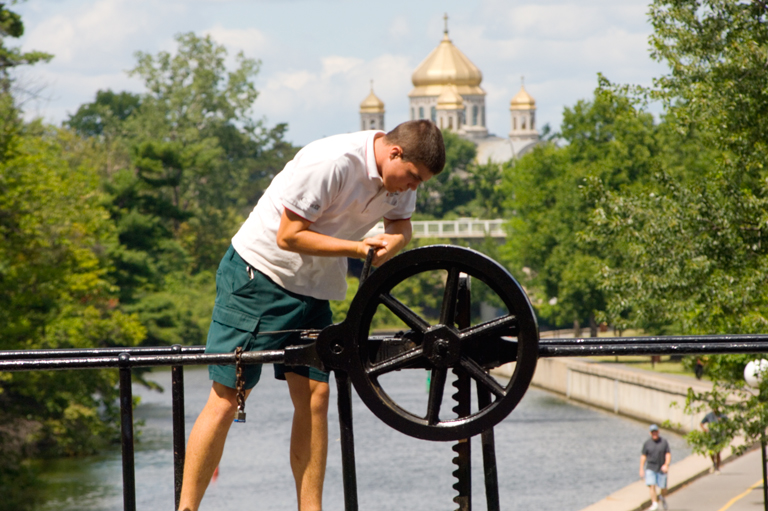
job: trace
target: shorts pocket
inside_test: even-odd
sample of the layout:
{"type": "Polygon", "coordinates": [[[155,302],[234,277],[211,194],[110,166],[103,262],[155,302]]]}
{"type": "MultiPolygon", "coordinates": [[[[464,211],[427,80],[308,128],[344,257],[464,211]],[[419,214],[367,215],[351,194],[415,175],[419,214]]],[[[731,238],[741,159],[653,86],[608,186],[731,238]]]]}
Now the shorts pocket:
{"type": "Polygon", "coordinates": [[[224,325],[242,330],[248,332],[255,332],[259,324],[260,318],[251,315],[244,312],[228,308],[217,304],[214,308],[212,316],[212,320],[224,325]]]}

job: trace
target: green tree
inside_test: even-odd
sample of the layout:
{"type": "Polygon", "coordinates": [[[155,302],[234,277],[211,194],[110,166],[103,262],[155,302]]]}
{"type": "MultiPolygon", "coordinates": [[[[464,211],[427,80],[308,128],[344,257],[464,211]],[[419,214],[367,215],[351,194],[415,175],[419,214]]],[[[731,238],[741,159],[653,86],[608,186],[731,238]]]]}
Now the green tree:
{"type": "MultiPolygon", "coordinates": [[[[90,347],[104,345],[107,339],[130,345],[143,335],[141,325],[133,318],[114,310],[114,289],[104,277],[108,263],[103,251],[113,238],[108,217],[101,207],[94,172],[77,157],[65,156],[64,147],[78,146],[69,134],[37,123],[23,124],[14,94],[21,94],[13,78],[14,68],[52,59],[51,55],[37,51],[23,52],[7,42],[24,34],[24,26],[18,14],[0,4],[0,348],[5,350],[62,347],[90,347]]],[[[0,380],[0,510],[23,510],[37,507],[39,493],[34,489],[37,482],[26,460],[39,449],[49,452],[87,452],[114,434],[111,405],[115,396],[114,377],[110,372],[93,372],[63,375],[44,373],[4,373],[0,380]]]]}
{"type": "Polygon", "coordinates": [[[468,185],[474,197],[466,205],[462,215],[476,218],[493,219],[502,217],[505,211],[506,196],[502,183],[502,178],[505,166],[514,164],[508,161],[505,165],[489,161],[483,164],[475,163],[469,167],[468,185]]]}
{"type": "Polygon", "coordinates": [[[467,184],[468,178],[467,170],[471,165],[476,155],[475,145],[470,141],[463,139],[453,132],[445,130],[443,136],[446,152],[446,164],[442,172],[419,187],[417,194],[416,210],[418,218],[437,219],[443,219],[446,214],[467,203],[472,199],[473,195],[467,184]]]}
{"type": "MultiPolygon", "coordinates": [[[[608,309],[614,321],[645,327],[648,331],[693,334],[764,332],[768,321],[766,303],[768,212],[766,178],[768,91],[765,86],[768,39],[768,7],[764,1],[702,0],[655,0],[649,13],[655,34],[651,37],[652,57],[668,65],[669,73],[655,80],[652,88],[622,87],[641,97],[661,101],[665,108],[665,123],[680,142],[681,151],[664,159],[651,183],[633,193],[607,191],[601,181],[592,183],[598,205],[593,216],[596,234],[618,256],[604,268],[604,287],[610,294],[608,309]]],[[[743,366],[754,356],[709,357],[707,370],[715,383],[714,392],[688,395],[687,410],[715,407],[729,416],[719,427],[727,440],[739,434],[751,439],[759,438],[768,423],[765,380],[758,392],[747,393],[743,381],[743,366]],[[743,397],[738,401],[723,402],[728,394],[743,397]]],[[[688,437],[698,450],[710,449],[707,438],[697,433],[688,437]]]]}
{"type": "Polygon", "coordinates": [[[656,80],[654,88],[638,91],[665,103],[667,110],[665,121],[682,142],[678,158],[668,157],[649,186],[635,194],[613,194],[603,190],[595,218],[603,240],[614,242],[614,250],[622,254],[620,264],[606,268],[606,285],[615,297],[609,306],[614,316],[647,328],[690,333],[752,332],[765,330],[768,235],[765,173],[768,139],[765,133],[768,96],[764,86],[767,36],[765,3],[761,2],[703,1],[656,1],[650,11],[655,33],[651,40],[655,58],[669,64],[670,73],[656,80]]]}
{"type": "Polygon", "coordinates": [[[502,192],[508,199],[507,208],[512,212],[509,224],[509,238],[502,256],[533,295],[533,301],[542,316],[556,325],[573,324],[578,330],[585,321],[589,323],[592,335],[596,335],[596,315],[605,308],[605,292],[600,285],[600,271],[608,255],[601,244],[581,234],[588,228],[592,204],[589,197],[583,193],[583,187],[589,178],[599,178],[609,189],[618,190],[633,186],[651,173],[653,157],[659,152],[657,130],[651,115],[637,109],[626,96],[598,89],[592,102],[580,101],[572,108],[565,108],[560,137],[566,143],[560,146],[550,141],[537,147],[532,152],[506,166],[504,170],[502,192]]]}
{"type": "Polygon", "coordinates": [[[24,25],[19,14],[8,9],[6,5],[0,4],[0,52],[0,87],[2,87],[2,92],[6,94],[10,93],[13,80],[11,74],[12,70],[18,66],[35,64],[39,62],[49,62],[54,56],[45,52],[35,51],[24,52],[18,47],[10,47],[6,45],[8,38],[18,39],[24,35],[24,25]]]}
{"type": "MultiPolygon", "coordinates": [[[[69,133],[35,123],[19,128],[0,164],[0,343],[1,349],[82,348],[137,345],[146,333],[136,317],[119,310],[116,290],[106,278],[109,265],[108,247],[116,242],[114,228],[104,207],[94,167],[72,165],[63,154],[63,148],[73,136],[69,133]]],[[[0,439],[1,464],[14,463],[12,468],[0,467],[0,488],[14,487],[18,481],[6,477],[23,477],[23,458],[37,452],[46,455],[92,452],[116,437],[116,373],[104,371],[5,373],[0,380],[0,427],[15,434],[0,439]]],[[[28,503],[15,501],[16,492],[8,492],[0,501],[14,509],[25,509],[28,503]]]]}
{"type": "Polygon", "coordinates": [[[144,81],[146,93],[99,91],[94,101],[81,106],[66,122],[89,144],[101,170],[111,218],[116,225],[119,243],[109,249],[113,263],[109,277],[119,288],[120,303],[124,310],[138,315],[148,332],[145,344],[203,343],[206,325],[198,316],[202,309],[195,304],[213,302],[212,286],[203,276],[211,277],[230,239],[270,181],[298,149],[284,139],[287,126],[281,123],[271,128],[251,119],[251,107],[258,95],[253,82],[260,63],[241,54],[236,55],[234,69],[226,68],[227,50],[209,38],[190,33],[178,35],[176,52],[136,53],[137,63],[130,73],[144,81]],[[178,286],[185,281],[191,285],[178,286]]]}
{"type": "Polygon", "coordinates": [[[64,124],[73,129],[80,135],[86,137],[102,136],[107,134],[125,121],[137,110],[141,103],[141,97],[137,94],[126,92],[115,93],[110,90],[98,90],[94,102],[81,105],[75,114],[71,114],[64,124]]]}

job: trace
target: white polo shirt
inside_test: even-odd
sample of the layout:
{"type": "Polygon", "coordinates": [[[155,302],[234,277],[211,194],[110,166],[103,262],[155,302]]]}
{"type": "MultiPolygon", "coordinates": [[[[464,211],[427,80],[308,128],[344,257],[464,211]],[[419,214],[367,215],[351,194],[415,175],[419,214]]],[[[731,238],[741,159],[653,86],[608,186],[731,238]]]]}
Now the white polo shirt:
{"type": "Polygon", "coordinates": [[[292,292],[321,299],[343,300],[346,295],[347,258],[311,256],[282,250],[277,246],[276,237],[284,207],[311,222],[310,230],[341,239],[358,241],[381,219],[397,220],[410,218],[415,208],[416,192],[388,193],[378,172],[374,152],[374,136],[380,131],[365,131],[329,137],[313,142],[301,149],[274,179],[232,241],[233,247],[246,262],[272,279],[275,283],[292,292]]]}

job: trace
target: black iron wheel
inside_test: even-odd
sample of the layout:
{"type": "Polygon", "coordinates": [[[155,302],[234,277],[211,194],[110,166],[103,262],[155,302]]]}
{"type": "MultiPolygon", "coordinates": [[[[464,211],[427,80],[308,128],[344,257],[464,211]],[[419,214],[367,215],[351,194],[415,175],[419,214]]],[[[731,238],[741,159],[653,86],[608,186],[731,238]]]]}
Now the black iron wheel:
{"type": "Polygon", "coordinates": [[[437,441],[452,441],[473,436],[492,427],[509,415],[525,394],[535,370],[538,353],[538,328],[533,310],[523,289],[501,265],[477,251],[453,246],[430,246],[405,252],[378,268],[361,286],[351,305],[344,324],[346,360],[351,380],[362,400],[374,414],[391,427],[413,437],[437,441]],[[468,375],[480,392],[492,394],[490,402],[465,417],[443,418],[448,414],[441,406],[448,373],[451,368],[468,375]],[[382,382],[385,377],[398,377],[400,370],[427,370],[430,375],[425,410],[417,411],[407,409],[390,396],[382,382]],[[473,287],[482,288],[484,300],[496,303],[496,317],[476,320],[466,328],[457,328],[457,304],[460,300],[459,282],[463,274],[469,275],[473,287]],[[415,297],[416,304],[403,302],[395,291],[419,278],[435,291],[438,297],[431,309],[426,296],[415,297]],[[372,330],[375,316],[382,313],[399,319],[407,328],[395,336],[382,336],[372,330]],[[492,368],[513,360],[515,368],[509,381],[500,381],[489,373],[492,368]]]}

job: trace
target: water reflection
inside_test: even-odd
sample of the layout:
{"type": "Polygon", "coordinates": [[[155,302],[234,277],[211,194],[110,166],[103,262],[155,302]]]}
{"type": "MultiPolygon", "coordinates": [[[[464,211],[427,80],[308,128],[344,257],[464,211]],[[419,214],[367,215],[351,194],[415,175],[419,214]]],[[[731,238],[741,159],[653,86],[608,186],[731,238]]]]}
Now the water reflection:
{"type": "MultiPolygon", "coordinates": [[[[495,428],[501,502],[503,510],[578,510],[636,480],[641,443],[648,437],[647,425],[570,403],[547,393],[532,388],[512,415],[495,428]]],[[[248,423],[232,425],[217,480],[210,487],[203,502],[203,509],[214,511],[235,509],[289,511],[296,509],[293,485],[288,459],[288,443],[292,411],[286,385],[272,379],[269,367],[247,403],[248,423]]],[[[413,439],[396,432],[376,419],[355,396],[354,413],[360,510],[456,510],[451,498],[455,495],[451,443],[435,443],[413,439]]],[[[145,421],[140,443],[136,447],[137,508],[141,511],[173,510],[172,424],[171,419],[170,371],[160,370],[149,376],[168,390],[162,394],[135,387],[133,391],[143,399],[134,416],[145,421]]],[[[119,511],[122,507],[120,452],[116,451],[103,456],[72,460],[60,460],[48,465],[44,476],[49,485],[44,511],[119,511]]],[[[333,384],[329,458],[325,489],[325,509],[343,510],[341,464],[333,384]]],[[[211,388],[205,368],[186,369],[185,374],[187,435],[211,388]]],[[[473,441],[473,508],[485,509],[479,441],[473,441]]],[[[427,391],[423,371],[404,371],[398,374],[405,395],[427,391]]],[[[673,463],[690,453],[680,437],[666,433],[672,447],[673,463]]]]}

